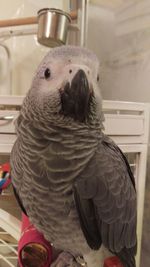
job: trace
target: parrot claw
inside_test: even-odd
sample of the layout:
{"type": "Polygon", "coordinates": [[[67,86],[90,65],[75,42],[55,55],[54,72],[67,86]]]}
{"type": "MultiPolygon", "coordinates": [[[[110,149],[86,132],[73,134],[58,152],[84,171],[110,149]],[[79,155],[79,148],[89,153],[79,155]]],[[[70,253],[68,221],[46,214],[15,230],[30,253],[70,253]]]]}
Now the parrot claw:
{"type": "Polygon", "coordinates": [[[75,257],[68,252],[64,252],[60,253],[56,260],[51,264],[51,267],[81,267],[81,265],[76,261],[75,257]]]}

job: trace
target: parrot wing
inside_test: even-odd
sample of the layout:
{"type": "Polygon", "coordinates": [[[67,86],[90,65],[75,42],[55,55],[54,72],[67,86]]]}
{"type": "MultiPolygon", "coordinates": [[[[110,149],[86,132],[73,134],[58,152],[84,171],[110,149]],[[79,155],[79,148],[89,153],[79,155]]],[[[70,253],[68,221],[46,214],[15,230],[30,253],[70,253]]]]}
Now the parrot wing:
{"type": "Polygon", "coordinates": [[[100,247],[101,243],[120,258],[124,264],[130,263],[124,266],[135,267],[136,242],[137,242],[136,233],[137,212],[136,207],[136,194],[134,177],[129,166],[127,159],[115,143],[106,136],[105,136],[91,162],[89,164],[86,170],[75,183],[74,188],[74,196],[82,230],[89,246],[93,249],[97,249],[100,247]]]}

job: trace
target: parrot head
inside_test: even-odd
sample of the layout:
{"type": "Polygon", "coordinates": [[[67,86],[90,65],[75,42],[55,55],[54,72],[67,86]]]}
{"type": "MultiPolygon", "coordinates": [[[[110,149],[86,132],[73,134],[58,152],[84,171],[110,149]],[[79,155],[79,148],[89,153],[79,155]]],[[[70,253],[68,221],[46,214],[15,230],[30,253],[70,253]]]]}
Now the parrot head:
{"type": "Polygon", "coordinates": [[[47,54],[41,63],[38,68],[27,97],[29,101],[33,116],[39,116],[43,118],[43,120],[50,121],[54,123],[62,122],[67,125],[71,123],[89,123],[95,119],[97,120],[101,113],[101,96],[99,86],[99,62],[95,54],[87,49],[76,46],[62,46],[53,49],[47,54]]]}

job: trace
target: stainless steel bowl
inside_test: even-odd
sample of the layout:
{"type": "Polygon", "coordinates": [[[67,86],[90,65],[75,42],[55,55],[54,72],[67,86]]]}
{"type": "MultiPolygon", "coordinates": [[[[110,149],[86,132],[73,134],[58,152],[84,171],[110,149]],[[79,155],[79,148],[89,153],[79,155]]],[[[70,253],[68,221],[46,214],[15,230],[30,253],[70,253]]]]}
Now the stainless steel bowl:
{"type": "Polygon", "coordinates": [[[68,13],[65,12],[61,10],[52,8],[45,8],[38,11],[38,32],[37,36],[38,38],[38,42],[49,47],[53,47],[63,45],[66,43],[67,37],[68,26],[71,21],[71,18],[68,13]]]}

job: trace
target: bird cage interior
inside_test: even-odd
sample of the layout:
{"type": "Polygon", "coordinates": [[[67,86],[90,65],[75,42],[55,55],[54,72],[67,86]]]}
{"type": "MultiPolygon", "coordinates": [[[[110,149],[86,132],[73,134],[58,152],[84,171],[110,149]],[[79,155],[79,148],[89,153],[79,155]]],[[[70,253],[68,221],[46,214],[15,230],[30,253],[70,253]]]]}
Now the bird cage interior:
{"type": "MultiPolygon", "coordinates": [[[[149,134],[150,92],[149,88],[150,80],[150,34],[150,0],[144,0],[55,0],[37,0],[14,0],[12,6],[12,1],[6,0],[1,3],[0,18],[0,137],[0,185],[4,189],[0,193],[0,267],[25,267],[19,266],[18,255],[18,245],[21,235],[22,213],[14,194],[10,172],[10,155],[14,144],[17,139],[15,124],[25,97],[30,87],[38,65],[46,54],[56,46],[60,47],[66,45],[85,47],[94,52],[100,62],[99,79],[99,86],[103,100],[102,109],[104,116],[104,133],[110,137],[125,154],[135,178],[137,201],[137,233],[138,245],[136,259],[136,267],[146,267],[150,265],[149,252],[149,243],[150,239],[149,228],[150,218],[149,214],[150,204],[149,152],[149,134]],[[52,23],[52,17],[54,17],[54,23],[51,27],[52,31],[46,26],[52,23]],[[4,180],[10,183],[5,187],[4,180]]],[[[102,267],[117,267],[121,265],[109,266],[105,263],[102,267]]]]}

